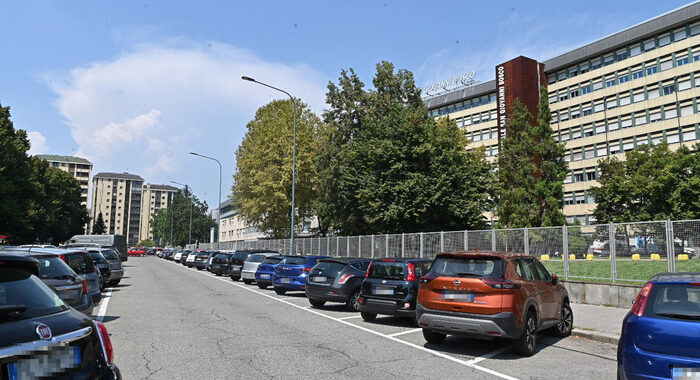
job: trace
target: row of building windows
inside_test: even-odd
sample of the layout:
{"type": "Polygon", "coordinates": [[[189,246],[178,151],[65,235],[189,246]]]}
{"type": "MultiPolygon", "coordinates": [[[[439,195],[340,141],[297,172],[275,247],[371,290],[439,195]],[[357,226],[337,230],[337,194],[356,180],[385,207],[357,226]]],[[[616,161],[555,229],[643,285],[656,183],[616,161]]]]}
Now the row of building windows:
{"type": "Polygon", "coordinates": [[[548,83],[551,84],[606,66],[641,54],[670,44],[670,43],[680,41],[688,37],[700,34],[700,21],[693,24],[680,27],[672,31],[663,33],[652,37],[640,42],[639,41],[617,50],[604,53],[600,55],[558,71],[557,73],[550,73],[548,76],[548,83]]]}
{"type": "Polygon", "coordinates": [[[600,175],[599,171],[597,166],[593,166],[585,168],[573,170],[568,173],[564,180],[564,184],[582,182],[593,181],[598,179],[600,175]]]}
{"type": "Polygon", "coordinates": [[[491,94],[485,95],[478,97],[455,103],[435,109],[430,112],[430,116],[436,117],[437,116],[441,116],[467,109],[487,104],[496,102],[496,92],[491,94]]]}
{"type": "Polygon", "coordinates": [[[569,192],[564,192],[563,199],[564,205],[585,204],[594,204],[595,200],[591,193],[587,191],[569,192]]]}

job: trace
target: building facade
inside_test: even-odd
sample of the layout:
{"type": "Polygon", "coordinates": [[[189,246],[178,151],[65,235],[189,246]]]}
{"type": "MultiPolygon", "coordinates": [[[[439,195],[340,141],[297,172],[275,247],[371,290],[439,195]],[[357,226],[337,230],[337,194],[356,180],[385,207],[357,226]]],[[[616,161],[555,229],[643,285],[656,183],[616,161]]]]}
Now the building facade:
{"type": "Polygon", "coordinates": [[[151,229],[153,217],[158,210],[169,207],[172,204],[173,198],[178,189],[175,187],[168,185],[147,184],[142,187],[141,206],[140,229],[139,241],[147,239],[153,240],[154,236],[151,229]]]}
{"type": "Polygon", "coordinates": [[[48,155],[34,155],[38,158],[48,162],[50,166],[54,167],[69,173],[77,180],[80,185],[81,191],[81,204],[87,208],[87,204],[90,187],[90,180],[93,164],[86,159],[72,156],[48,155]]]}
{"type": "Polygon", "coordinates": [[[595,223],[592,213],[597,203],[588,190],[596,185],[600,174],[598,163],[602,158],[613,157],[624,159],[624,153],[646,144],[657,144],[665,140],[675,150],[681,145],[693,146],[700,139],[700,2],[696,2],[547,60],[530,65],[520,64],[529,58],[520,57],[496,66],[494,80],[448,91],[423,99],[433,117],[449,116],[464,130],[469,140],[468,149],[484,148],[488,159],[495,163],[499,149],[499,138],[507,133],[507,119],[514,94],[530,103],[538,97],[538,83],[547,86],[552,117],[551,124],[556,139],[565,144],[569,172],[564,183],[563,210],[568,222],[595,223]]]}
{"type": "Polygon", "coordinates": [[[91,214],[90,231],[92,231],[92,225],[101,212],[107,229],[107,234],[119,234],[125,236],[129,245],[136,245],[139,241],[141,229],[140,229],[142,197],[144,180],[140,176],[127,173],[112,173],[105,172],[96,174],[93,178],[93,192],[91,214]]]}
{"type": "Polygon", "coordinates": [[[219,234],[219,241],[224,242],[234,241],[249,240],[264,238],[266,235],[254,227],[248,225],[239,217],[237,212],[233,208],[231,198],[220,204],[221,216],[220,222],[221,226],[219,234]]]}

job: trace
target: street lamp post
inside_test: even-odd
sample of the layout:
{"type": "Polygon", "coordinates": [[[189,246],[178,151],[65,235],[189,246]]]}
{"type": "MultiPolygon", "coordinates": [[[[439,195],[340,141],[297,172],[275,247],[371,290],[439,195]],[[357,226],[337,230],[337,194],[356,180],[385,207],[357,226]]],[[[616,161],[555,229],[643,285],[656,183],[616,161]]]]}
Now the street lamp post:
{"type": "Polygon", "coordinates": [[[219,187],[217,211],[217,237],[216,235],[217,243],[217,250],[221,249],[220,248],[220,225],[221,214],[220,216],[221,210],[220,208],[221,204],[221,198],[222,176],[222,166],[219,160],[212,157],[207,156],[193,152],[190,152],[190,154],[214,161],[219,165],[219,187]]]}
{"type": "Polygon", "coordinates": [[[286,91],[259,81],[247,76],[242,76],[241,79],[259,84],[281,92],[289,96],[293,103],[293,157],[292,180],[292,200],[291,211],[290,254],[295,255],[295,242],[294,238],[295,228],[295,187],[296,165],[296,124],[297,104],[294,97],[286,91]]]}
{"type": "MultiPolygon", "coordinates": [[[[192,219],[193,201],[191,193],[188,197],[190,200],[191,208],[190,206],[189,225],[189,232],[188,245],[191,245],[192,231],[192,219]]],[[[174,181],[169,181],[172,183],[186,187],[185,188],[185,191],[187,194],[188,190],[188,185],[174,181]]]]}

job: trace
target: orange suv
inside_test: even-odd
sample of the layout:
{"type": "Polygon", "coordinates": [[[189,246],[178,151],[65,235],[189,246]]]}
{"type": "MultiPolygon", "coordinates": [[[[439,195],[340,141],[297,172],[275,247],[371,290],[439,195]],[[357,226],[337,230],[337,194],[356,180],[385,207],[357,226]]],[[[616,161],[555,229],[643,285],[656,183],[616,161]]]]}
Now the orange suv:
{"type": "Polygon", "coordinates": [[[420,278],[416,313],[416,317],[427,342],[433,344],[442,344],[448,334],[469,336],[479,338],[505,338],[514,340],[514,348],[520,355],[531,356],[535,351],[538,332],[550,328],[556,336],[564,337],[570,335],[573,324],[573,316],[569,303],[568,293],[556,276],[549,273],[539,260],[529,255],[497,252],[449,252],[437,254],[428,274],[420,278]]]}

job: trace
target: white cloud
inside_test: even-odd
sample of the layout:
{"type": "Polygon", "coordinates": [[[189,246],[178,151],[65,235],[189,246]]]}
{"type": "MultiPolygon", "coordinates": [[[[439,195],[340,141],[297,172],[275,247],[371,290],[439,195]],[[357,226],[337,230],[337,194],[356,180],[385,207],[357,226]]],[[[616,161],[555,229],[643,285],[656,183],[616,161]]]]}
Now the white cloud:
{"type": "Polygon", "coordinates": [[[253,118],[256,109],[274,99],[285,99],[285,95],[259,85],[241,80],[241,75],[247,75],[288,91],[320,112],[324,106],[325,80],[317,71],[303,64],[291,65],[265,61],[246,50],[222,43],[198,44],[192,41],[179,39],[158,44],[140,45],[113,59],[89,64],[66,73],[46,75],[46,79],[58,97],[56,106],[68,125],[79,148],[77,153],[93,161],[95,171],[127,171],[137,174],[154,183],[166,183],[170,180],[189,182],[198,194],[215,206],[218,183],[210,180],[217,172],[215,164],[190,156],[188,152],[193,151],[219,158],[224,166],[223,195],[228,194],[234,167],[234,152],[245,132],[245,124],[253,118]]]}
{"type": "Polygon", "coordinates": [[[33,155],[45,153],[49,151],[49,147],[46,143],[46,139],[40,132],[32,131],[27,134],[30,141],[30,148],[28,152],[29,155],[33,155]]]}

